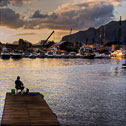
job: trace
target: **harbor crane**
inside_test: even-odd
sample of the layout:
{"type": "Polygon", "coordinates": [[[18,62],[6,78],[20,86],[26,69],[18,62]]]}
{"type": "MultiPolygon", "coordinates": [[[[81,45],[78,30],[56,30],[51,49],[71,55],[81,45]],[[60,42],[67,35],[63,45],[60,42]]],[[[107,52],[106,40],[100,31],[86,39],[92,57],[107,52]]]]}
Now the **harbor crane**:
{"type": "Polygon", "coordinates": [[[55,31],[51,31],[53,32],[47,37],[47,39],[41,42],[42,46],[44,46],[52,35],[53,35],[55,31]]]}

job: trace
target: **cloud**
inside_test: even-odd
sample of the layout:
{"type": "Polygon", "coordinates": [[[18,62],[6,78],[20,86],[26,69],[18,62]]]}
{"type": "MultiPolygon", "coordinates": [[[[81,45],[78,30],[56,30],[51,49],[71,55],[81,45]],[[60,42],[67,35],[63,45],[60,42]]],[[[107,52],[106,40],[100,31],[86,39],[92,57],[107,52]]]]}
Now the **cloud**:
{"type": "Polygon", "coordinates": [[[31,4],[32,2],[32,0],[0,0],[0,7],[3,7],[9,5],[7,4],[11,4],[15,6],[20,6],[26,4],[31,4]]]}
{"type": "Polygon", "coordinates": [[[37,35],[37,33],[18,33],[20,34],[16,34],[16,36],[26,36],[33,35],[37,35]]]}
{"type": "Polygon", "coordinates": [[[105,1],[110,3],[116,6],[120,5],[122,2],[123,1],[125,0],[106,0],[108,1],[104,0],[105,1]]]}
{"type": "Polygon", "coordinates": [[[33,18],[44,18],[48,17],[48,14],[40,14],[40,11],[38,10],[36,11],[35,12],[32,17],[33,18]]]}
{"type": "Polygon", "coordinates": [[[39,29],[43,28],[56,29],[62,29],[64,30],[72,28],[75,29],[84,29],[90,27],[97,27],[108,22],[109,21],[113,19],[114,15],[113,16],[114,6],[111,4],[109,4],[103,1],[102,2],[96,1],[97,2],[92,2],[92,0],[91,0],[87,2],[76,3],[70,4],[65,4],[59,7],[54,11],[56,12],[46,14],[42,14],[39,10],[35,11],[35,12],[30,20],[26,23],[25,28],[32,29],[36,28],[39,29]]]}
{"type": "Polygon", "coordinates": [[[0,7],[7,6],[10,2],[10,0],[0,0],[0,7]]]}
{"type": "MultiPolygon", "coordinates": [[[[43,4],[47,4],[47,6],[49,2],[50,3],[51,1],[51,5],[56,6],[54,5],[59,5],[63,3],[66,3],[71,2],[72,4],[72,0],[55,0],[52,1],[48,0],[44,1],[38,0],[0,0],[0,7],[7,6],[8,4],[12,4],[14,6],[20,6],[26,4],[31,4],[35,2],[42,2],[43,4]]],[[[122,1],[125,1],[123,0],[101,0],[99,1],[110,3],[116,6],[120,5],[122,1]]],[[[82,2],[96,2],[100,0],[73,0],[73,1],[77,3],[81,1],[82,2]]]]}
{"type": "MultiPolygon", "coordinates": [[[[102,1],[96,0],[81,0],[81,2],[80,3],[76,2],[72,4],[64,4],[58,7],[54,12],[46,13],[41,13],[41,11],[40,10],[36,10],[32,16],[29,19],[24,17],[25,18],[21,18],[21,15],[12,10],[8,8],[0,8],[1,20],[0,25],[7,26],[11,28],[15,28],[34,29],[39,29],[64,30],[68,30],[72,28],[74,30],[82,30],[86,29],[90,27],[99,27],[99,26],[107,23],[113,19],[114,17],[113,13],[114,11],[114,4],[118,4],[123,0],[107,0],[109,1],[101,0],[102,1]]],[[[13,1],[15,5],[18,4],[18,5],[23,4],[29,4],[26,2],[30,2],[33,0],[21,0],[18,2],[19,0],[11,0],[11,2],[13,1]]],[[[5,0],[6,2],[8,1],[6,0],[5,0]]],[[[6,5],[5,2],[4,5],[6,5]]],[[[4,0],[0,0],[2,1],[4,0]]]]}
{"type": "MultiPolygon", "coordinates": [[[[79,0],[82,2],[99,2],[97,1],[105,2],[109,4],[114,4],[112,5],[117,6],[121,4],[123,2],[121,1],[126,1],[124,0],[79,0]]],[[[77,0],[73,0],[77,3],[79,1],[77,0]]]]}
{"type": "Polygon", "coordinates": [[[44,18],[42,19],[46,18],[55,19],[59,16],[55,13],[43,14],[42,13],[41,15],[39,10],[36,10],[31,18],[44,18]]]}
{"type": "Polygon", "coordinates": [[[24,27],[22,26],[26,23],[25,22],[24,20],[19,17],[21,17],[20,14],[16,13],[16,12],[9,8],[0,8],[0,26],[6,26],[10,28],[17,28],[24,27]]]}
{"type": "Polygon", "coordinates": [[[31,4],[32,0],[10,0],[11,4],[15,6],[20,6],[26,4],[31,4]]]}

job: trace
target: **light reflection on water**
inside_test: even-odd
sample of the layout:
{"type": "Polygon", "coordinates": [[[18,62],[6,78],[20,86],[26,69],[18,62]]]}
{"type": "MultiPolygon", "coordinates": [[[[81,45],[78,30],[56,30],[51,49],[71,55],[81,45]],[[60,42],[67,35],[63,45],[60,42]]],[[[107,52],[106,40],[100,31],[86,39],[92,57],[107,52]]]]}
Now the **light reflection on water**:
{"type": "Polygon", "coordinates": [[[31,59],[11,60],[13,59],[7,60],[0,60],[0,112],[2,113],[4,102],[5,95],[7,91],[14,87],[14,81],[17,75],[20,75],[26,87],[27,87],[32,91],[38,91],[44,94],[46,100],[51,108],[57,115],[60,122],[63,126],[67,125],[92,126],[125,126],[126,118],[126,84],[126,80],[125,78],[126,74],[126,70],[121,69],[121,65],[124,60],[97,59],[93,60],[83,59],[31,59]]]}

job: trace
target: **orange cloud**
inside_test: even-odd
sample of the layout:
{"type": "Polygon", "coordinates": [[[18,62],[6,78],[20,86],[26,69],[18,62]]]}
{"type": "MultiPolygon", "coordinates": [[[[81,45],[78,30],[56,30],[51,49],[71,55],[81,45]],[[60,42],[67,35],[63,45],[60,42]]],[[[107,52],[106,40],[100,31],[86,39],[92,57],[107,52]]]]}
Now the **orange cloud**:
{"type": "MultiPolygon", "coordinates": [[[[116,6],[120,5],[123,0],[107,0],[106,2],[112,3],[112,4],[116,6]]],[[[106,0],[104,0],[104,1],[105,1],[106,0]]]]}
{"type": "Polygon", "coordinates": [[[77,30],[78,29],[84,29],[90,27],[97,27],[108,22],[113,19],[114,15],[113,16],[114,6],[112,5],[102,1],[102,2],[97,1],[95,2],[90,2],[93,0],[89,0],[91,1],[77,3],[69,4],[65,4],[59,7],[55,10],[55,12],[44,14],[42,13],[38,10],[36,10],[31,19],[31,20],[26,23],[25,26],[26,29],[40,29],[44,28],[55,29],[59,29],[66,30],[72,28],[77,30]]]}
{"type": "MultiPolygon", "coordinates": [[[[120,4],[122,0],[100,0],[102,1],[96,0],[79,0],[79,2],[76,1],[72,4],[64,4],[60,6],[53,12],[44,14],[40,10],[36,10],[32,16],[28,18],[24,17],[21,17],[21,14],[17,13],[13,10],[9,8],[0,8],[1,18],[1,20],[0,25],[5,26],[7,26],[11,28],[16,28],[35,29],[53,29],[65,30],[73,28],[73,29],[77,30],[81,29],[85,29],[89,27],[97,27],[108,22],[114,18],[114,5],[118,5],[120,4]]],[[[29,4],[33,1],[31,0],[10,0],[13,5],[29,4]]],[[[7,3],[8,0],[5,0],[7,3]]],[[[2,0],[0,0],[0,1],[4,1],[2,0]]],[[[6,5],[5,2],[4,5],[6,5]]]]}
{"type": "Polygon", "coordinates": [[[33,35],[37,35],[37,33],[18,33],[20,34],[16,34],[16,36],[28,36],[33,35]]]}
{"type": "Polygon", "coordinates": [[[100,2],[98,1],[104,2],[115,5],[116,6],[120,5],[123,0],[80,0],[83,2],[87,1],[88,2],[100,2]]]}
{"type": "Polygon", "coordinates": [[[27,4],[31,4],[32,2],[32,0],[10,0],[11,4],[14,5],[21,6],[19,5],[27,4]]]}

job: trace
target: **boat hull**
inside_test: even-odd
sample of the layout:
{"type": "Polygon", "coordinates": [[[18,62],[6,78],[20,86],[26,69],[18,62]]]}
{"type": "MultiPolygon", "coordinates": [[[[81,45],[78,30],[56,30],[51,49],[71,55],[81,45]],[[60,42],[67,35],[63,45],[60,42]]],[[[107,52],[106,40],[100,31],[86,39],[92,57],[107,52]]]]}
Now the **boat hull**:
{"type": "Polygon", "coordinates": [[[10,55],[1,55],[1,58],[4,59],[10,59],[10,55]]]}
{"type": "Polygon", "coordinates": [[[91,55],[89,56],[85,56],[82,58],[89,59],[94,59],[95,55],[91,55]]]}
{"type": "Polygon", "coordinates": [[[12,59],[21,59],[22,57],[22,55],[12,55],[12,59]]]}

